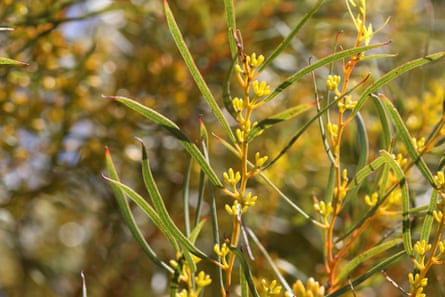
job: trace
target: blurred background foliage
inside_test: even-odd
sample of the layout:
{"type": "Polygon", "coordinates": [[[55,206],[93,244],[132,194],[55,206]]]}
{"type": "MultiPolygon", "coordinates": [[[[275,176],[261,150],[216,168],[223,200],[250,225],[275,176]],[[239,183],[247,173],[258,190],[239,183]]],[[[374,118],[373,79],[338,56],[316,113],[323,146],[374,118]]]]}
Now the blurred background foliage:
{"type": "MultiPolygon", "coordinates": [[[[173,138],[124,107],[107,101],[101,95],[122,95],[132,97],[170,117],[195,141],[199,136],[198,118],[202,118],[211,132],[220,132],[181,60],[168,31],[160,0],[21,0],[0,0],[0,26],[13,27],[14,31],[0,32],[0,55],[29,63],[29,67],[0,66],[0,296],[81,296],[80,271],[85,271],[89,296],[159,296],[165,289],[165,279],[144,256],[123,224],[111,191],[101,178],[104,145],[110,148],[121,176],[127,184],[142,191],[138,160],[141,155],[133,136],[141,137],[149,149],[153,171],[172,214],[181,225],[181,188],[188,157],[173,138]]],[[[369,21],[378,29],[390,15],[391,22],[375,37],[375,41],[392,40],[385,52],[397,53],[397,57],[363,63],[357,72],[357,81],[369,72],[373,78],[404,62],[445,48],[445,5],[443,1],[411,0],[369,0],[369,21]]],[[[181,0],[170,3],[198,65],[217,98],[221,100],[223,83],[230,64],[223,1],[181,0]]],[[[264,195],[248,222],[261,236],[263,242],[274,255],[309,275],[316,274],[322,261],[317,233],[258,183],[256,192],[264,195]],[[280,244],[284,236],[287,245],[280,244]]],[[[309,63],[310,57],[321,57],[332,52],[338,31],[340,45],[348,47],[355,37],[342,0],[327,2],[279,58],[262,75],[274,87],[284,77],[309,63]]],[[[243,0],[237,2],[237,21],[244,38],[245,51],[268,55],[311,6],[315,1],[243,0]]],[[[322,195],[327,178],[328,163],[318,133],[309,132],[267,174],[305,209],[311,209],[311,194],[322,195]]],[[[435,65],[405,75],[387,88],[387,96],[395,99],[411,130],[420,137],[428,134],[435,117],[440,115],[444,93],[444,73],[441,66],[435,65]]],[[[312,79],[308,76],[258,113],[257,117],[266,116],[285,107],[315,100],[312,79]]],[[[254,146],[270,155],[276,154],[304,121],[304,117],[267,132],[254,146]]],[[[136,215],[153,247],[166,259],[174,257],[165,247],[163,240],[147,219],[135,209],[136,215]]],[[[212,163],[221,171],[236,161],[221,145],[211,140],[212,163]]],[[[366,117],[372,142],[378,147],[378,128],[371,111],[366,117]]],[[[349,145],[351,167],[357,158],[353,133],[349,145]]],[[[328,69],[316,73],[319,88],[323,89],[328,69]]],[[[406,275],[395,275],[395,280],[406,286],[406,275]]],[[[383,289],[392,290],[389,282],[383,282],[383,289]]],[[[226,198],[219,193],[219,203],[224,204],[226,198]]]]}

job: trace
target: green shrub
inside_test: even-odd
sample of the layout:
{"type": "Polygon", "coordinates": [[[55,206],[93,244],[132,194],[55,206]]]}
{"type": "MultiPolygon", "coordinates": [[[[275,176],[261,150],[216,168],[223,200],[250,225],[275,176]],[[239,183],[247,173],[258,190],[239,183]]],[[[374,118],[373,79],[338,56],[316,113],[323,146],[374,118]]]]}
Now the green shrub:
{"type": "MultiPolygon", "coordinates": [[[[274,88],[262,75],[325,2],[319,0],[268,57],[246,51],[241,34],[236,25],[233,1],[225,0],[230,52],[233,61],[225,81],[221,83],[222,95],[217,99],[201,74],[188,48],[168,3],[163,0],[168,27],[193,79],[220,127],[213,129],[210,137],[205,123],[201,120],[199,145],[194,144],[182,129],[167,117],[135,100],[120,96],[108,96],[113,100],[125,105],[149,120],[165,128],[167,133],[176,138],[191,157],[190,165],[184,175],[184,231],[172,218],[152,174],[147,151],[141,139],[142,175],[148,194],[146,198],[121,182],[108,149],[106,153],[108,176],[126,223],[147,256],[170,275],[170,296],[202,296],[205,290],[224,296],[233,296],[237,287],[241,296],[339,296],[343,294],[360,294],[361,289],[377,287],[386,281],[409,296],[425,296],[425,289],[429,284],[427,275],[434,265],[442,264],[445,251],[445,242],[442,238],[445,216],[444,190],[445,183],[441,145],[443,141],[445,119],[442,106],[443,92],[440,86],[426,100],[427,110],[413,110],[418,118],[432,119],[419,124],[415,119],[405,120],[396,106],[381,90],[406,72],[442,58],[445,52],[438,52],[404,63],[379,76],[358,71],[360,65],[366,65],[379,59],[390,59],[393,55],[380,53],[390,42],[371,43],[377,32],[367,20],[366,1],[345,0],[345,7],[355,31],[352,44],[346,47],[337,35],[332,53],[320,59],[311,59],[306,66],[294,72],[274,88]],[[283,213],[294,211],[296,224],[304,228],[322,256],[318,260],[307,256],[312,252],[303,246],[297,246],[288,262],[314,261],[309,276],[287,272],[283,265],[261,240],[268,232],[259,224],[279,208],[270,197],[281,197],[283,213]],[[317,158],[301,160],[304,166],[317,168],[303,178],[310,179],[319,174],[320,192],[297,199],[293,194],[286,194],[285,184],[280,178],[293,179],[280,171],[301,176],[296,170],[276,170],[277,166],[291,166],[294,154],[300,154],[296,143],[306,145],[317,158]],[[129,200],[135,203],[153,222],[176,253],[170,260],[159,257],[142,235],[130,208],[129,200]],[[312,100],[287,107],[277,98],[297,84],[308,94],[313,93],[312,100]],[[385,270],[408,258],[414,264],[405,271],[407,282],[398,285],[385,270]],[[220,145],[233,154],[234,160],[218,160],[218,154],[209,148],[212,142],[220,145]],[[270,132],[289,136],[285,143],[270,143],[270,132]],[[191,184],[198,189],[196,208],[190,208],[191,184]],[[203,238],[203,227],[212,225],[212,242],[203,238]],[[413,177],[424,180],[422,188],[412,189],[413,177]],[[278,101],[275,106],[284,107],[274,114],[264,107],[278,101]],[[427,195],[427,204],[418,205],[418,194],[427,195]],[[230,235],[219,230],[228,224],[232,226],[230,235]],[[289,123],[296,123],[300,127],[289,131],[289,123]],[[203,213],[202,204],[209,205],[208,213],[203,213]],[[319,86],[319,72],[326,86],[319,86]],[[248,216],[258,223],[250,227],[248,216]],[[195,165],[199,165],[200,172],[193,171],[195,165]],[[219,174],[221,164],[227,167],[219,174]],[[322,159],[323,164],[310,163],[322,159]],[[304,77],[312,75],[312,82],[304,77]]],[[[290,239],[288,234],[279,239],[284,244],[299,241],[290,239]]],[[[293,216],[282,216],[291,222],[293,216]]]]}

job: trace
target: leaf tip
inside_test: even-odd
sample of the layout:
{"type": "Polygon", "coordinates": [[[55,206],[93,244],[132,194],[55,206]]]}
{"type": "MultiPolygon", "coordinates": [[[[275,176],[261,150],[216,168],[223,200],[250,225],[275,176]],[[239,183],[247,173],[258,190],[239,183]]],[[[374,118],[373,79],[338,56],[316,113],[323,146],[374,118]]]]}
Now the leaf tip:
{"type": "Polygon", "coordinates": [[[115,99],[119,98],[117,96],[113,96],[101,94],[101,97],[105,99],[117,100],[115,99]]]}
{"type": "Polygon", "coordinates": [[[141,147],[142,156],[142,160],[144,160],[144,161],[148,159],[146,148],[146,147],[142,139],[138,137],[135,137],[136,140],[140,143],[141,147]]]}
{"type": "Polygon", "coordinates": [[[100,175],[102,178],[108,181],[110,181],[110,178],[107,176],[102,172],[100,175]]]}

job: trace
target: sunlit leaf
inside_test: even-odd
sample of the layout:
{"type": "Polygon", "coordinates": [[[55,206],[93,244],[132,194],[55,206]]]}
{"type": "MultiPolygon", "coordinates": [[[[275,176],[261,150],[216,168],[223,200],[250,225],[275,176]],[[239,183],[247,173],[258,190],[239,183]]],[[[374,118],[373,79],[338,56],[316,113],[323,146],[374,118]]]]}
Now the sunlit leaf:
{"type": "Polygon", "coordinates": [[[348,49],[334,53],[315,62],[310,64],[289,77],[275,89],[272,93],[265,98],[264,101],[267,102],[271,100],[292,84],[306,75],[325,65],[329,64],[347,57],[376,48],[384,46],[389,44],[389,42],[385,42],[383,43],[376,44],[349,49],[348,49]]]}
{"type": "MultiPolygon", "coordinates": [[[[147,242],[144,237],[141,231],[137,225],[134,217],[132,213],[124,191],[119,185],[112,182],[111,184],[112,188],[125,222],[129,228],[133,236],[149,259],[154,263],[163,269],[171,273],[173,272],[172,268],[167,264],[159,259],[159,258],[147,242]]],[[[106,164],[107,170],[109,175],[112,180],[119,181],[119,177],[115,168],[110,152],[107,147],[105,151],[106,164]]],[[[160,221],[156,213],[153,214],[154,222],[160,224],[160,221]]],[[[170,240],[173,241],[172,237],[170,240]]]]}
{"type": "Polygon", "coordinates": [[[191,54],[185,42],[181,32],[177,24],[173,14],[168,3],[168,1],[164,0],[163,3],[168,25],[172,36],[176,44],[178,49],[182,56],[194,80],[213,113],[220,123],[231,140],[235,143],[235,138],[231,129],[215,99],[208,86],[195,63],[191,54]]]}
{"type": "Polygon", "coordinates": [[[0,58],[0,64],[5,65],[12,65],[25,66],[29,66],[29,64],[15,60],[9,58],[1,57],[0,58]]]}
{"type": "Polygon", "coordinates": [[[109,96],[105,98],[112,99],[121,103],[122,103],[143,116],[161,126],[169,131],[172,136],[179,140],[184,147],[194,159],[198,163],[209,178],[215,185],[221,187],[222,183],[220,182],[218,177],[209,164],[198,148],[188,138],[180,129],[176,124],[167,118],[156,111],[145,106],[129,98],[124,97],[120,96],[109,96]]]}
{"type": "Polygon", "coordinates": [[[390,82],[396,78],[409,71],[429,63],[440,59],[445,56],[445,52],[439,52],[414,60],[408,62],[393,69],[378,79],[374,82],[363,92],[358,100],[357,104],[353,110],[351,114],[354,115],[361,109],[363,105],[366,101],[369,95],[375,92],[380,88],[390,82]]]}

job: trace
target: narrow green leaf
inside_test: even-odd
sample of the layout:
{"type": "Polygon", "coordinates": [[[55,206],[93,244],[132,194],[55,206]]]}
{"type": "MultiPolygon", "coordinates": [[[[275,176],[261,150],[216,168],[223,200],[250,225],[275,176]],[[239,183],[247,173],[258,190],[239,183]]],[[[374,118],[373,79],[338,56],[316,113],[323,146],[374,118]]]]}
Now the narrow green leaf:
{"type": "Polygon", "coordinates": [[[248,284],[244,273],[243,272],[242,266],[239,267],[240,271],[240,283],[241,297],[249,297],[249,293],[248,284]]]}
{"type": "Polygon", "coordinates": [[[388,83],[394,79],[411,70],[417,68],[426,64],[437,60],[445,56],[445,52],[441,52],[433,54],[414,60],[410,61],[393,69],[384,75],[374,82],[363,92],[351,114],[354,115],[359,111],[367,99],[369,95],[377,91],[381,87],[388,83]]]}
{"type": "Polygon", "coordinates": [[[169,131],[176,139],[178,139],[187,151],[201,167],[207,175],[212,183],[219,187],[222,187],[222,184],[218,177],[198,148],[188,138],[180,129],[175,123],[170,120],[159,113],[129,98],[124,97],[120,96],[107,96],[106,98],[112,99],[125,105],[140,114],[146,118],[163,127],[169,131]]]}
{"type": "Polygon", "coordinates": [[[349,189],[353,189],[358,186],[362,184],[365,179],[372,173],[380,167],[386,162],[384,158],[385,157],[379,156],[374,160],[366,166],[360,169],[356,174],[354,178],[350,181],[349,186],[348,184],[349,189]]]}
{"type": "Polygon", "coordinates": [[[345,281],[351,276],[354,269],[367,260],[396,246],[402,242],[402,238],[397,238],[388,241],[376,246],[369,249],[361,253],[349,262],[342,268],[337,277],[339,283],[343,283],[345,281]]]}
{"type": "Polygon", "coordinates": [[[169,239],[170,242],[178,252],[179,250],[176,246],[176,239],[181,246],[181,250],[189,265],[192,271],[196,271],[196,265],[191,257],[190,252],[201,258],[206,258],[205,254],[199,250],[178,230],[176,225],[174,229],[168,222],[164,221],[161,217],[157,215],[156,211],[145,201],[143,197],[138,194],[131,188],[117,181],[110,178],[104,176],[105,179],[120,188],[130,199],[134,201],[139,208],[150,218],[165,236],[169,239]]]}
{"type": "Polygon", "coordinates": [[[175,249],[179,250],[176,240],[173,236],[169,231],[169,230],[156,211],[152,206],[145,201],[145,199],[128,186],[120,182],[109,177],[103,176],[103,178],[109,182],[114,186],[115,186],[126,195],[151,219],[155,225],[167,238],[175,249]]]}
{"type": "MultiPolygon", "coordinates": [[[[202,205],[203,205],[206,183],[207,183],[204,172],[201,170],[199,174],[198,192],[198,196],[197,200],[196,209],[195,215],[194,226],[197,226],[199,221],[201,217],[202,205]]],[[[209,143],[207,130],[203,122],[201,120],[200,124],[201,130],[200,128],[201,134],[201,144],[205,159],[209,162],[208,149],[208,143],[209,143]]]]}
{"type": "Polygon", "coordinates": [[[403,240],[405,249],[407,254],[411,256],[413,253],[413,249],[412,245],[410,225],[409,214],[409,191],[407,182],[405,178],[404,173],[402,169],[399,165],[394,159],[392,155],[385,151],[381,151],[381,154],[385,159],[390,166],[396,176],[399,180],[401,190],[402,208],[403,240]]]}
{"type": "Polygon", "coordinates": [[[396,54],[376,54],[374,55],[365,55],[365,56],[360,58],[360,61],[364,61],[377,59],[388,58],[396,57],[398,55],[396,54]]]}
{"type": "Polygon", "coordinates": [[[357,167],[356,165],[357,170],[358,170],[365,166],[366,163],[369,155],[369,143],[365,125],[364,121],[360,113],[357,113],[355,117],[356,122],[357,126],[357,130],[358,146],[360,150],[359,155],[359,159],[357,162],[357,167]]]}
{"type": "Polygon", "coordinates": [[[382,143],[383,149],[387,150],[388,151],[390,150],[391,142],[392,137],[393,139],[393,133],[391,128],[390,121],[388,117],[382,102],[381,101],[376,95],[372,94],[371,93],[371,98],[372,98],[377,110],[377,112],[379,116],[382,127],[382,133],[380,133],[382,137],[382,143]]]}
{"type": "Polygon", "coordinates": [[[191,231],[190,214],[190,205],[189,201],[190,187],[190,178],[192,166],[192,158],[188,163],[184,178],[184,182],[183,193],[184,211],[184,215],[185,231],[186,237],[190,238],[191,231]]]}
{"type": "MultiPolygon", "coordinates": [[[[184,236],[184,234],[180,231],[171,218],[169,214],[156,184],[153,177],[144,144],[141,141],[142,159],[142,172],[144,183],[149,194],[152,202],[157,213],[170,234],[172,234],[181,246],[201,258],[208,258],[203,252],[196,248],[192,242],[184,236]]],[[[187,257],[185,250],[184,252],[184,256],[187,257]]],[[[189,263],[189,265],[193,265],[193,263],[189,263]]]]}
{"type": "Polygon", "coordinates": [[[239,262],[242,269],[242,273],[243,273],[247,282],[252,295],[255,297],[259,297],[260,296],[255,287],[249,265],[246,260],[246,259],[240,250],[234,247],[230,247],[231,252],[235,255],[239,262]]]}
{"type": "Polygon", "coordinates": [[[299,115],[308,110],[316,104],[314,103],[307,103],[305,104],[301,104],[297,106],[292,107],[281,112],[275,115],[260,121],[257,125],[252,128],[248,135],[247,141],[252,141],[255,136],[263,130],[268,128],[274,125],[291,119],[299,115]]]}
{"type": "Polygon", "coordinates": [[[191,233],[189,237],[189,240],[193,243],[195,243],[199,234],[202,229],[204,225],[209,219],[210,217],[207,216],[198,223],[194,228],[191,233]]]}
{"type": "Polygon", "coordinates": [[[437,207],[438,196],[438,192],[434,190],[433,189],[427,211],[425,217],[424,221],[420,235],[420,241],[424,240],[428,242],[431,232],[432,226],[434,219],[432,214],[433,212],[437,207]]]}
{"type": "Polygon", "coordinates": [[[403,142],[406,147],[408,154],[422,174],[432,187],[435,188],[437,187],[432,174],[422,157],[418,154],[408,130],[398,111],[387,97],[383,95],[379,95],[380,100],[381,99],[385,106],[390,118],[394,124],[403,142]]]}
{"type": "Polygon", "coordinates": [[[234,1],[232,0],[224,0],[224,4],[226,17],[228,28],[228,40],[232,58],[235,58],[237,55],[237,51],[236,42],[235,42],[233,33],[236,31],[236,20],[234,6],[234,1]]]}
{"type": "Polygon", "coordinates": [[[180,53],[201,93],[208,104],[213,113],[222,126],[226,133],[233,142],[235,142],[235,138],[231,129],[229,125],[215,99],[209,88],[206,83],[194,61],[192,56],[186,44],[182,34],[177,24],[173,14],[169,6],[168,1],[163,0],[164,8],[169,29],[172,36],[180,53]]]}
{"type": "MultiPolygon", "coordinates": [[[[383,269],[395,262],[399,260],[404,254],[405,256],[405,251],[401,250],[403,251],[398,252],[387,258],[381,261],[365,273],[356,279],[351,282],[352,286],[356,287],[368,279],[374,274],[381,271],[383,269]]],[[[345,293],[351,291],[351,285],[347,285],[325,296],[326,297],[334,297],[341,296],[345,293]]]]}
{"type": "MultiPolygon", "coordinates": [[[[112,188],[119,206],[121,212],[123,216],[124,221],[129,228],[133,236],[149,259],[161,268],[171,273],[173,272],[173,269],[167,264],[159,259],[156,254],[150,246],[146,241],[142,233],[137,225],[134,217],[131,212],[129,204],[122,189],[117,185],[111,183],[112,188]]],[[[108,148],[105,149],[106,164],[107,170],[110,177],[114,180],[119,181],[119,177],[116,170],[108,148]]]]}
{"type": "Polygon", "coordinates": [[[263,70],[283,51],[294,38],[307,21],[311,19],[314,14],[318,11],[322,4],[323,4],[324,0],[319,0],[303,17],[289,34],[275,49],[263,63],[260,67],[259,71],[261,72],[263,70]]]}
{"type": "MultiPolygon", "coordinates": [[[[368,176],[383,166],[383,173],[381,178],[375,178],[379,181],[382,180],[386,181],[385,176],[387,176],[389,170],[388,161],[384,156],[380,156],[358,171],[353,179],[349,182],[348,186],[351,192],[357,192],[362,184],[368,176]]],[[[387,184],[380,185],[382,192],[378,194],[380,198],[376,205],[369,210],[356,224],[341,236],[338,237],[337,242],[339,242],[347,237],[363,225],[365,221],[372,217],[379,208],[396,188],[398,184],[393,185],[385,192],[382,191],[387,188],[387,184]]]]}
{"type": "Polygon", "coordinates": [[[230,80],[232,76],[234,66],[237,62],[237,58],[235,57],[232,62],[229,69],[226,74],[225,81],[224,80],[223,96],[222,94],[224,106],[229,113],[232,117],[234,119],[236,119],[236,112],[234,107],[233,107],[231,94],[230,85],[230,80]]]}
{"type": "MultiPolygon", "coordinates": [[[[213,241],[214,245],[216,245],[220,246],[219,231],[218,221],[217,210],[214,188],[212,184],[210,184],[209,187],[209,204],[211,221],[212,225],[212,229],[213,241]]],[[[223,271],[221,267],[217,266],[217,270],[219,285],[221,289],[224,288],[223,271]]],[[[221,257],[219,256],[218,255],[216,260],[220,263],[221,263],[221,257]]]]}
{"type": "Polygon", "coordinates": [[[29,64],[15,60],[9,58],[1,57],[0,58],[0,64],[3,65],[12,65],[25,66],[29,66],[29,64]]]}
{"type": "Polygon", "coordinates": [[[365,46],[359,47],[336,52],[313,63],[305,67],[288,78],[282,83],[269,95],[263,101],[268,102],[274,98],[293,83],[306,75],[319,68],[325,65],[332,63],[336,61],[350,56],[356,54],[387,45],[390,43],[388,41],[383,43],[376,44],[365,46]]]}

